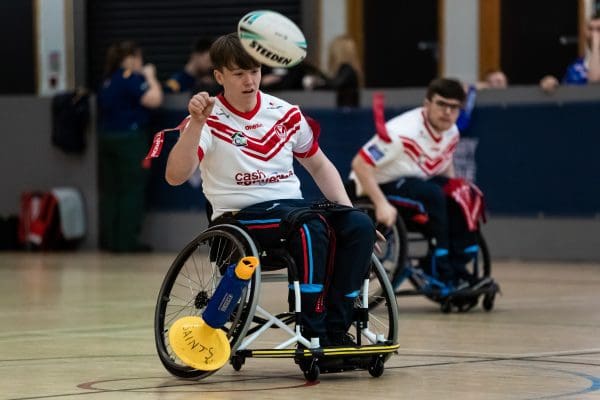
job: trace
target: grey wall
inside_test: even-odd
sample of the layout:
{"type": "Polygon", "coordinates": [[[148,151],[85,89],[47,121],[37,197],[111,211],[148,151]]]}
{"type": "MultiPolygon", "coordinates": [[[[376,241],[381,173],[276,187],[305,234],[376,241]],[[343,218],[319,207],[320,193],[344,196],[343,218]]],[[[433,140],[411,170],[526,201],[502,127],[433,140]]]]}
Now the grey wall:
{"type": "MultiPolygon", "coordinates": [[[[600,261],[599,239],[600,235],[600,218],[586,219],[564,218],[543,218],[491,217],[482,228],[493,259],[507,259],[561,261],[600,261]]],[[[148,243],[152,243],[156,250],[165,251],[179,251],[208,225],[205,214],[201,212],[156,212],[148,215],[143,234],[143,240],[148,243]]]]}
{"type": "Polygon", "coordinates": [[[82,156],[67,155],[51,145],[51,118],[50,109],[51,99],[28,96],[0,96],[0,121],[2,128],[0,139],[0,171],[1,176],[0,215],[18,214],[20,194],[25,191],[38,190],[46,190],[60,186],[69,186],[78,188],[85,198],[88,227],[88,234],[83,245],[86,249],[97,245],[97,195],[96,172],[96,149],[94,135],[88,132],[88,148],[82,156]]]}
{"type": "MultiPolygon", "coordinates": [[[[0,175],[2,182],[0,198],[0,215],[18,214],[19,196],[24,190],[46,190],[56,186],[74,186],[81,190],[86,200],[88,223],[88,233],[84,248],[95,248],[97,243],[97,180],[95,135],[89,131],[87,152],[80,157],[66,155],[50,144],[50,99],[30,96],[0,96],[0,120],[3,130],[0,140],[0,175]]],[[[495,258],[506,258],[552,260],[577,260],[600,261],[600,251],[598,239],[600,235],[600,218],[578,219],[554,218],[522,218],[493,216],[483,228],[495,258]]],[[[208,225],[202,212],[180,213],[155,212],[147,215],[142,237],[160,251],[177,251],[208,225]]],[[[566,101],[572,98],[600,96],[593,88],[562,88],[554,97],[549,97],[530,87],[511,90],[497,94],[496,101],[509,102],[511,94],[521,100],[566,101]]],[[[398,96],[399,104],[420,104],[423,94],[423,88],[391,93],[385,103],[395,107],[394,97],[398,96]]],[[[298,95],[296,99],[310,107],[311,100],[322,97],[298,95]]],[[[492,92],[482,92],[480,100],[492,102],[492,92]]],[[[371,96],[367,93],[365,100],[371,96]]]]}

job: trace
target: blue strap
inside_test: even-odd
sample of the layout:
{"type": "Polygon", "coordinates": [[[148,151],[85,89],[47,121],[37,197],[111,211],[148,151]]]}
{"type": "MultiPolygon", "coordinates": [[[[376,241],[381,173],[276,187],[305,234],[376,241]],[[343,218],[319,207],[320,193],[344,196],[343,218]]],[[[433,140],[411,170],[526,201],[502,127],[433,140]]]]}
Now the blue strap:
{"type": "MultiPolygon", "coordinates": [[[[300,289],[301,293],[319,293],[323,291],[323,285],[321,284],[300,284],[300,289]]],[[[292,284],[288,286],[290,290],[293,290],[294,288],[292,284]]]]}

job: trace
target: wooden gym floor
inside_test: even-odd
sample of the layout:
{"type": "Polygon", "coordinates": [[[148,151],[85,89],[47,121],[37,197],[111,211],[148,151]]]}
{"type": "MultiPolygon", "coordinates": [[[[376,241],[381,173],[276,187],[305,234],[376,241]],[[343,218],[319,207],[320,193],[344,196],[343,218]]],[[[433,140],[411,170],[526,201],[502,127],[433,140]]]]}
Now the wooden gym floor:
{"type": "Polygon", "coordinates": [[[501,284],[503,295],[497,299],[494,310],[488,314],[479,307],[467,313],[441,314],[438,306],[421,297],[399,299],[401,351],[390,359],[382,378],[374,379],[365,371],[322,375],[314,385],[306,383],[299,368],[289,359],[249,359],[241,372],[235,372],[229,365],[202,381],[178,380],[167,373],[156,356],[153,339],[153,312],[159,285],[175,254],[158,254],[138,256],[117,256],[99,253],[53,254],[0,253],[0,399],[232,399],[236,398],[317,399],[600,399],[600,265],[495,261],[493,275],[501,284]]]}

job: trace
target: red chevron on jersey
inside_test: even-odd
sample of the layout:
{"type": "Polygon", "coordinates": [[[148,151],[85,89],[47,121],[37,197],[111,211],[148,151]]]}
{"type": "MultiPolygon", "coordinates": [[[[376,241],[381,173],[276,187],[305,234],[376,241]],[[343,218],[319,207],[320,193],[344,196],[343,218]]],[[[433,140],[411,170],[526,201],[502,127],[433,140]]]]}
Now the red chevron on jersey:
{"type": "Polygon", "coordinates": [[[427,154],[417,142],[407,137],[401,137],[400,139],[403,145],[405,153],[426,173],[429,175],[433,175],[440,170],[440,168],[452,155],[458,143],[458,136],[456,136],[438,156],[433,158],[427,155],[427,154]]]}
{"type": "MultiPolygon", "coordinates": [[[[244,134],[246,141],[243,152],[248,155],[265,161],[271,159],[289,140],[300,128],[301,114],[297,108],[291,110],[282,118],[277,121],[266,134],[259,138],[253,138],[244,134]]],[[[214,136],[228,143],[233,143],[233,137],[238,131],[220,122],[209,120],[206,124],[213,129],[209,130],[214,136]]]]}
{"type": "MultiPolygon", "coordinates": [[[[277,135],[281,135],[281,131],[278,132],[277,127],[281,125],[285,127],[289,131],[291,128],[291,124],[299,123],[301,116],[300,112],[298,108],[292,108],[280,119],[275,123],[269,131],[260,138],[247,137],[248,141],[259,145],[263,144],[277,135]]],[[[211,116],[207,122],[207,125],[212,128],[219,130],[224,133],[232,135],[238,131],[219,121],[217,117],[211,116]]]]}

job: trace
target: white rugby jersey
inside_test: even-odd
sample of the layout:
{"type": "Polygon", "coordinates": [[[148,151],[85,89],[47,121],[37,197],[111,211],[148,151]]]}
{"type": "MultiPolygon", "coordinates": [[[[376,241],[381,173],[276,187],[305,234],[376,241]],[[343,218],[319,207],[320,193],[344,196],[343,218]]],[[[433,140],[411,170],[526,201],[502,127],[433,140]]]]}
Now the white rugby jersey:
{"type": "Polygon", "coordinates": [[[243,208],[260,202],[279,199],[302,199],[299,180],[294,172],[293,163],[294,156],[303,158],[312,156],[318,149],[318,126],[310,126],[298,108],[280,99],[262,92],[257,92],[257,106],[249,112],[243,113],[233,108],[222,95],[217,96],[213,110],[202,130],[198,152],[204,194],[213,206],[213,219],[227,211],[237,211],[243,208]]]}
{"type": "MultiPolygon", "coordinates": [[[[404,113],[386,122],[388,137],[384,134],[378,133],[360,149],[359,154],[366,162],[375,167],[375,178],[378,183],[385,183],[393,181],[403,176],[426,178],[437,175],[446,169],[452,162],[452,157],[459,140],[459,131],[455,125],[440,134],[436,133],[427,120],[423,108],[419,107],[404,113]]],[[[357,195],[364,194],[353,172],[350,177],[357,182],[357,195]]]]}

